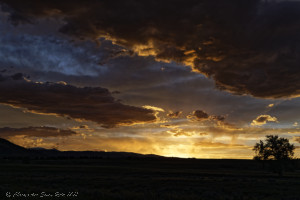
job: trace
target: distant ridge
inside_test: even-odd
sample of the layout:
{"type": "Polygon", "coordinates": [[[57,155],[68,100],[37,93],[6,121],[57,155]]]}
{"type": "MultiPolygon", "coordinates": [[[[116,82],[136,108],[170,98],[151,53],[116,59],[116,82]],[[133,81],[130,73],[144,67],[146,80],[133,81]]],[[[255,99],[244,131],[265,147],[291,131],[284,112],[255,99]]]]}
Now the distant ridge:
{"type": "Polygon", "coordinates": [[[0,139],[0,158],[17,158],[21,157],[40,158],[96,158],[163,158],[165,157],[151,154],[147,155],[135,153],[127,152],[115,152],[93,151],[61,151],[54,149],[47,149],[36,147],[38,148],[28,148],[28,149],[17,145],[5,139],[1,138],[0,139]]]}
{"type": "Polygon", "coordinates": [[[8,140],[1,138],[0,139],[0,155],[1,157],[9,155],[10,156],[22,156],[27,155],[29,154],[29,150],[23,147],[17,145],[8,141],[8,140]]]}

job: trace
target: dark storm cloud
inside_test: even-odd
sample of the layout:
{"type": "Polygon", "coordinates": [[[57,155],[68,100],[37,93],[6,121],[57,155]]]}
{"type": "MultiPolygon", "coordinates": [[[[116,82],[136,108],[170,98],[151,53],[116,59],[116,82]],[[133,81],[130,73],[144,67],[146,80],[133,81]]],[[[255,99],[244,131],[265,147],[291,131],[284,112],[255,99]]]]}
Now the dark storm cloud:
{"type": "Polygon", "coordinates": [[[64,19],[65,23],[59,31],[78,38],[88,38],[93,39],[104,37],[141,55],[151,55],[160,60],[174,61],[192,66],[194,70],[202,73],[214,79],[218,88],[237,94],[249,94],[256,97],[269,98],[294,97],[300,95],[299,67],[300,57],[300,3],[296,1],[231,0],[226,1],[220,0],[192,0],[188,1],[178,0],[152,1],[91,0],[83,1],[75,0],[63,1],[43,0],[45,1],[0,0],[7,5],[2,9],[11,13],[10,18],[15,24],[19,23],[34,22],[35,18],[58,16],[64,19]]]}
{"type": "Polygon", "coordinates": [[[76,119],[88,120],[96,122],[100,124],[104,127],[113,127],[119,125],[127,125],[139,123],[153,122],[156,118],[152,110],[126,105],[123,104],[115,100],[107,89],[98,87],[87,87],[81,88],[64,84],[66,83],[42,83],[32,82],[25,79],[19,80],[19,78],[15,81],[13,77],[19,77],[19,75],[15,75],[12,77],[4,76],[0,75],[0,103],[7,104],[17,107],[25,108],[31,112],[47,114],[55,114],[61,116],[67,116],[76,119]]]}
{"type": "Polygon", "coordinates": [[[23,136],[38,137],[52,137],[65,136],[69,136],[77,134],[77,133],[71,130],[67,129],[58,129],[54,127],[31,127],[21,128],[17,128],[3,127],[5,128],[0,128],[0,137],[9,137],[21,135],[23,136]]]}

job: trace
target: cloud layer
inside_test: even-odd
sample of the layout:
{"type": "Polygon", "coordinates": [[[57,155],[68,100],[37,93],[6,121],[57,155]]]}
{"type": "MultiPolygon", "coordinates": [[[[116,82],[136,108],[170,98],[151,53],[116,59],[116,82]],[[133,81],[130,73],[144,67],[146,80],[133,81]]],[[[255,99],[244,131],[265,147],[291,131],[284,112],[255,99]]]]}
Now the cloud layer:
{"type": "Polygon", "coordinates": [[[6,137],[21,136],[40,137],[54,137],[65,136],[69,136],[77,134],[76,132],[68,129],[58,129],[54,127],[31,127],[21,128],[17,128],[3,127],[5,128],[0,128],[0,137],[6,137]]]}
{"type": "Polygon", "coordinates": [[[119,125],[131,125],[137,123],[144,123],[156,121],[156,118],[153,111],[148,109],[125,105],[115,100],[107,89],[98,87],[87,87],[81,88],[64,84],[66,83],[40,83],[32,82],[23,78],[22,74],[16,74],[10,77],[0,75],[0,103],[10,105],[16,107],[25,108],[31,112],[46,114],[52,114],[70,117],[76,119],[94,121],[107,128],[119,125]]]}
{"type": "Polygon", "coordinates": [[[174,61],[191,66],[194,70],[204,74],[214,79],[217,87],[235,94],[249,94],[256,97],[269,98],[296,97],[300,95],[300,82],[298,78],[300,74],[298,64],[300,60],[300,2],[291,1],[234,0],[224,1],[220,0],[186,1],[181,0],[151,1],[123,1],[119,0],[113,1],[104,0],[70,1],[53,1],[47,0],[41,1],[1,0],[5,5],[2,10],[9,12],[11,21],[15,24],[33,22],[38,18],[47,17],[57,17],[62,19],[66,22],[59,31],[77,38],[84,38],[95,39],[103,37],[142,56],[154,56],[157,60],[174,61]]]}

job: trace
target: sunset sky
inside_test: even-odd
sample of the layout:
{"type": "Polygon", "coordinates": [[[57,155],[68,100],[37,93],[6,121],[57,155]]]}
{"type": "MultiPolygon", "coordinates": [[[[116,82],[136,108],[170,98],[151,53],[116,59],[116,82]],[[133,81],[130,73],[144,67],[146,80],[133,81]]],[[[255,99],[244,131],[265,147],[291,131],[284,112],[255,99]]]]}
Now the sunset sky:
{"type": "Polygon", "coordinates": [[[0,16],[0,136],[25,147],[55,148],[61,150],[123,151],[168,156],[206,158],[253,158],[253,145],[267,135],[274,134],[287,138],[297,147],[295,156],[300,158],[300,1],[276,0],[150,0],[59,0],[0,0],[1,9],[0,16]]]}

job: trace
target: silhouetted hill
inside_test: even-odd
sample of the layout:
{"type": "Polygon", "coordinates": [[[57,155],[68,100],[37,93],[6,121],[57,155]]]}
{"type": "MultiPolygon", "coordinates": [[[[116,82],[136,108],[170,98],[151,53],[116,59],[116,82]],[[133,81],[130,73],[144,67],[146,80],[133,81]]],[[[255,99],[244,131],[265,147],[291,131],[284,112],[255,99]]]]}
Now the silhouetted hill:
{"type": "Polygon", "coordinates": [[[25,148],[12,143],[7,140],[0,138],[0,155],[1,157],[6,156],[22,156],[29,155],[29,150],[25,148]]]}
{"type": "Polygon", "coordinates": [[[12,143],[7,140],[0,138],[0,158],[17,158],[21,157],[40,158],[45,158],[43,159],[52,158],[50,159],[57,158],[112,158],[163,158],[162,156],[154,155],[145,155],[136,153],[126,152],[115,152],[93,151],[61,151],[54,149],[34,148],[30,148],[28,149],[17,145],[12,143]]]}

